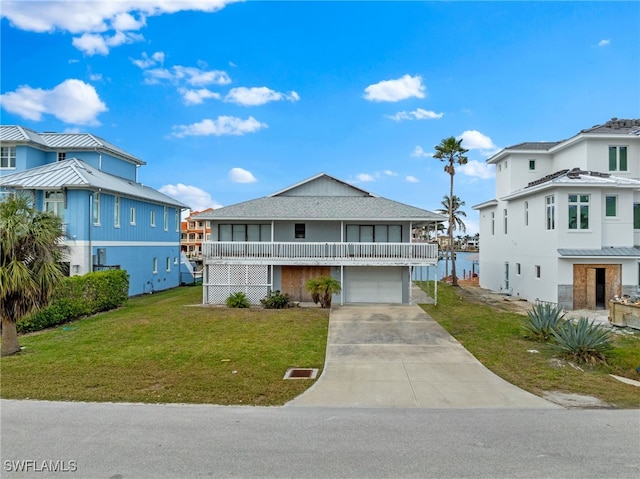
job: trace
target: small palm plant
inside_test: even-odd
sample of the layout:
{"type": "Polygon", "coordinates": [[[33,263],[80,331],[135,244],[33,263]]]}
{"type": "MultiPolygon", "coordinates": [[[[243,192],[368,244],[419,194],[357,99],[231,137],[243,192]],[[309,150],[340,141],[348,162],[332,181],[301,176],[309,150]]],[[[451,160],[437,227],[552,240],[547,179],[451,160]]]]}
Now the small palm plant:
{"type": "Polygon", "coordinates": [[[331,308],[332,299],[332,295],[341,291],[341,285],[338,280],[330,276],[322,276],[317,278],[313,278],[307,281],[306,288],[311,294],[315,304],[319,302],[322,308],[331,308]]]}
{"type": "Polygon", "coordinates": [[[544,342],[549,340],[553,337],[553,333],[561,323],[564,316],[563,310],[557,306],[547,303],[538,303],[528,312],[528,316],[523,321],[523,327],[528,332],[527,336],[535,340],[544,342]]]}
{"type": "Polygon", "coordinates": [[[594,319],[590,323],[587,318],[581,317],[577,323],[566,321],[563,325],[553,332],[553,336],[554,342],[549,344],[550,348],[574,359],[578,362],[595,364],[599,362],[606,362],[606,353],[613,348],[610,341],[609,331],[600,325],[596,324],[594,319]]]}
{"type": "Polygon", "coordinates": [[[245,293],[243,292],[236,292],[231,294],[227,297],[226,302],[227,307],[232,308],[250,308],[250,303],[245,293]]]}

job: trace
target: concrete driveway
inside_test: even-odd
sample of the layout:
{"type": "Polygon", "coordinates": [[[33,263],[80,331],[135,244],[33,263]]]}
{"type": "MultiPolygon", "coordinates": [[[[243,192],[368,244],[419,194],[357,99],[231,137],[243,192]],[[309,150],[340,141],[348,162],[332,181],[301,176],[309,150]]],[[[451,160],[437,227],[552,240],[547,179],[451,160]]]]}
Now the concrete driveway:
{"type": "Polygon", "coordinates": [[[520,389],[498,377],[476,360],[468,351],[417,305],[378,305],[334,306],[331,311],[325,367],[321,376],[313,386],[302,395],[290,402],[287,406],[435,408],[561,408],[559,406],[520,389]]]}

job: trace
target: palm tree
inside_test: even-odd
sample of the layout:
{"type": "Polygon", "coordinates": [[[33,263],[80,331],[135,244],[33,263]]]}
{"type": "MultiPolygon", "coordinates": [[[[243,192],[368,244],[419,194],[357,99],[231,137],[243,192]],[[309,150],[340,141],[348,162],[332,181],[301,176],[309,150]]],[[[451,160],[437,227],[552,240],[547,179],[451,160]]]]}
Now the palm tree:
{"type": "Polygon", "coordinates": [[[441,214],[449,214],[449,209],[451,206],[453,215],[449,217],[454,218],[451,223],[453,231],[458,231],[466,232],[466,225],[462,219],[462,217],[466,217],[466,212],[459,209],[467,203],[461,200],[458,196],[454,195],[451,202],[449,196],[444,195],[441,204],[444,207],[435,211],[441,214]]]}
{"type": "MultiPolygon", "coordinates": [[[[454,186],[455,164],[462,165],[467,164],[467,157],[463,155],[469,150],[462,147],[462,139],[458,140],[454,137],[442,139],[440,144],[435,146],[436,152],[433,157],[445,162],[444,171],[450,175],[450,186],[448,211],[449,219],[449,247],[451,256],[453,259],[453,227],[454,221],[453,212],[454,186]]],[[[455,260],[452,263],[452,286],[458,286],[455,267],[455,260]]]]}
{"type": "Polygon", "coordinates": [[[338,280],[330,276],[320,276],[320,277],[309,279],[306,284],[306,289],[311,292],[314,303],[320,302],[322,308],[331,308],[332,299],[332,295],[341,291],[341,285],[338,280]]]}
{"type": "Polygon", "coordinates": [[[2,343],[0,355],[5,356],[18,352],[20,348],[17,336],[16,322],[25,316],[49,304],[54,289],[63,276],[60,264],[64,254],[61,244],[64,234],[62,220],[54,214],[39,211],[32,206],[30,197],[26,195],[10,196],[0,203],[0,304],[0,317],[2,325],[2,343]]]}

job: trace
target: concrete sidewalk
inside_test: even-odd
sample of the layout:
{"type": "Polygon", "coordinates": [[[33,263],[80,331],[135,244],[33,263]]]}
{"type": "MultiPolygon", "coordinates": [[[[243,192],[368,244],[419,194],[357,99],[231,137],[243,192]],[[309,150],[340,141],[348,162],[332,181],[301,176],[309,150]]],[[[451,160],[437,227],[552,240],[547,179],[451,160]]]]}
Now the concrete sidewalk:
{"type": "Polygon", "coordinates": [[[288,403],[288,406],[435,408],[561,408],[554,404],[511,385],[488,370],[417,305],[381,305],[334,306],[331,312],[325,368],[317,383],[299,397],[288,403]]]}

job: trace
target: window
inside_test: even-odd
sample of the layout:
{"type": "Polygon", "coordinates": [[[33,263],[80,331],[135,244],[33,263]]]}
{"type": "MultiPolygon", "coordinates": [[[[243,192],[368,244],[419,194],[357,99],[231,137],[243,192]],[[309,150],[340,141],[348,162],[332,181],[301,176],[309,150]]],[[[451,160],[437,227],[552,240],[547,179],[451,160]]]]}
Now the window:
{"type": "Polygon", "coordinates": [[[169,218],[168,207],[165,206],[164,208],[163,215],[163,227],[164,231],[168,231],[169,227],[169,218]]]}
{"type": "Polygon", "coordinates": [[[178,258],[179,257],[175,256],[173,261],[174,265],[177,265],[178,263],[178,258]]]}
{"type": "Polygon", "coordinates": [[[634,203],[633,206],[633,219],[634,229],[640,229],[640,203],[634,203]]]}
{"type": "Polygon", "coordinates": [[[605,216],[608,217],[616,217],[617,215],[617,196],[606,196],[605,199],[605,216]]]}
{"type": "Polygon", "coordinates": [[[495,235],[495,212],[491,212],[491,234],[494,235],[495,235]]]}
{"type": "Polygon", "coordinates": [[[130,223],[131,225],[135,225],[136,223],[136,212],[135,207],[131,207],[130,210],[130,223]]]}
{"type": "Polygon", "coordinates": [[[220,224],[218,227],[218,241],[240,241],[263,242],[267,242],[271,241],[271,228],[269,224],[220,224]]]}
{"type": "Polygon", "coordinates": [[[524,223],[526,227],[529,223],[529,208],[528,201],[524,201],[524,223]]]}
{"type": "Polygon", "coordinates": [[[531,171],[535,171],[536,167],[536,160],[532,160],[534,159],[530,160],[529,161],[529,170],[531,171]]]}
{"type": "Polygon", "coordinates": [[[627,146],[609,146],[609,171],[627,171],[627,146]]]}
{"type": "Polygon", "coordinates": [[[521,265],[520,263],[516,263],[516,273],[517,275],[521,275],[521,265]]]}
{"type": "Polygon", "coordinates": [[[93,221],[94,225],[100,225],[100,193],[94,193],[93,198],[93,221]]]}
{"type": "Polygon", "coordinates": [[[66,158],[66,152],[58,152],[57,155],[57,161],[64,161],[66,158]]]}
{"type": "Polygon", "coordinates": [[[166,271],[169,272],[171,271],[171,259],[170,257],[166,257],[166,271]]]}
{"type": "Polygon", "coordinates": [[[61,219],[64,220],[64,191],[44,191],[44,211],[53,213],[61,219]]]}
{"type": "Polygon", "coordinates": [[[505,170],[507,169],[508,165],[508,161],[505,160],[504,165],[505,170]]]}
{"type": "Polygon", "coordinates": [[[192,221],[193,222],[189,222],[189,229],[195,229],[196,227],[196,223],[192,221]]]}
{"type": "Polygon", "coordinates": [[[5,169],[11,169],[16,168],[16,148],[13,146],[8,147],[2,146],[4,147],[0,147],[0,168],[5,169]]]}
{"type": "Polygon", "coordinates": [[[541,267],[539,265],[535,265],[534,267],[535,271],[535,276],[536,278],[540,278],[541,276],[541,267]]]}
{"type": "Polygon", "coordinates": [[[508,232],[508,210],[504,208],[503,213],[504,232],[505,236],[508,232]]]}
{"type": "Polygon", "coordinates": [[[150,213],[150,225],[151,227],[155,227],[156,225],[156,219],[155,210],[151,210],[150,213]]]}
{"type": "Polygon", "coordinates": [[[347,242],[388,242],[397,243],[402,242],[402,229],[401,225],[347,225],[346,230],[346,238],[347,242]]]}
{"type": "Polygon", "coordinates": [[[569,229],[573,229],[584,230],[589,229],[589,205],[590,195],[576,194],[570,194],[568,197],[568,211],[569,229]]]}
{"type": "Polygon", "coordinates": [[[180,211],[181,210],[177,209],[175,211],[175,219],[176,227],[175,231],[178,232],[179,232],[181,227],[180,216],[180,211]]]}
{"type": "Polygon", "coordinates": [[[305,224],[296,223],[294,227],[295,232],[295,236],[294,236],[296,239],[300,239],[305,238],[305,224]]]}
{"type": "Polygon", "coordinates": [[[152,266],[152,272],[153,274],[157,274],[158,270],[158,262],[157,258],[154,257],[153,259],[152,266]]]}
{"type": "Polygon", "coordinates": [[[116,227],[120,227],[120,197],[115,195],[114,200],[114,226],[116,227]]]}
{"type": "Polygon", "coordinates": [[[555,197],[552,195],[545,197],[546,217],[546,230],[555,230],[555,197]]]}

